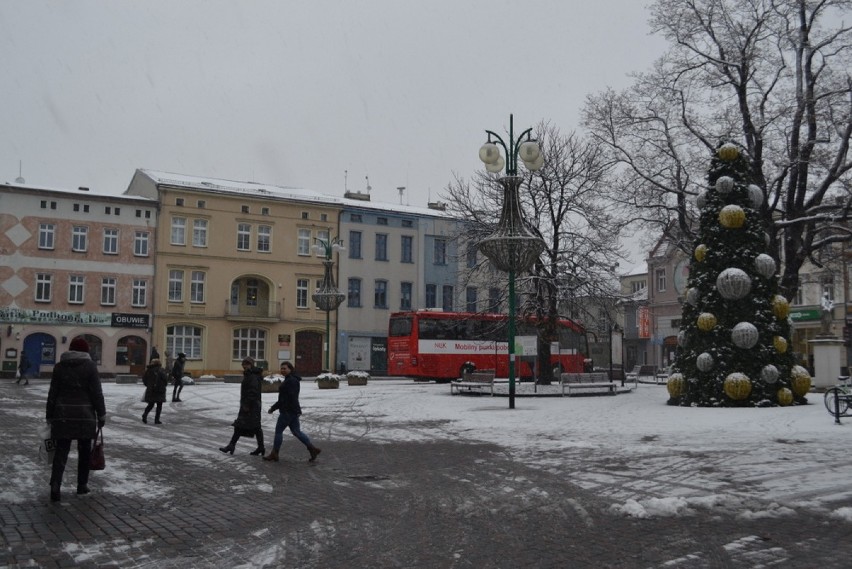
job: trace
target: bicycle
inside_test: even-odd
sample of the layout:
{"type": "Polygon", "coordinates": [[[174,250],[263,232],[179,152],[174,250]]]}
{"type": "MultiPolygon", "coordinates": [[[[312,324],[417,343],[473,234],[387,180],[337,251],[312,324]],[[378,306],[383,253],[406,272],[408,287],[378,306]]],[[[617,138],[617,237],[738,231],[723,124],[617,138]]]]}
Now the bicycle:
{"type": "Polygon", "coordinates": [[[852,402],[852,376],[840,376],[841,383],[827,390],[824,396],[824,403],[829,413],[839,419],[840,416],[848,416],[847,413],[852,402]]]}

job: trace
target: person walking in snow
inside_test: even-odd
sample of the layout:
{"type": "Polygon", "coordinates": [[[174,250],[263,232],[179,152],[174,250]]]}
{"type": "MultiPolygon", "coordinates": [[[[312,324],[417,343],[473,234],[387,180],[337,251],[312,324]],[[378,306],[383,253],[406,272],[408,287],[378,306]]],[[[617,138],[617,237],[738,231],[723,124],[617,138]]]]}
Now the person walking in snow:
{"type": "Polygon", "coordinates": [[[171,375],[174,383],[172,398],[172,402],[181,402],[180,395],[184,385],[183,379],[185,362],[186,362],[186,355],[182,352],[178,354],[171,371],[171,375]]]}
{"type": "Polygon", "coordinates": [[[31,364],[29,359],[24,351],[22,350],[18,368],[19,370],[19,375],[16,384],[20,384],[22,380],[25,382],[24,385],[28,385],[28,379],[26,375],[29,369],[31,364]]]}
{"type": "Polygon", "coordinates": [[[292,363],[286,361],[281,363],[280,372],[285,378],[279,387],[278,401],[272,405],[268,411],[269,415],[279,410],[279,417],[276,424],[273,448],[269,455],[262,457],[268,461],[279,461],[279,450],[283,441],[283,431],[289,427],[292,434],[306,446],[310,454],[309,461],[314,462],[321,450],[313,445],[307,435],[301,431],[299,417],[302,413],[299,401],[300,383],[301,377],[296,374],[292,363]]]}
{"type": "Polygon", "coordinates": [[[166,400],[168,383],[168,377],[164,369],[162,368],[160,360],[155,358],[151,360],[147,367],[143,378],[143,382],[146,388],[143,400],[148,404],[142,415],[142,421],[147,424],[147,417],[156,404],[155,420],[155,424],[162,424],[161,419],[161,413],[163,404],[166,400]]]}
{"type": "Polygon", "coordinates": [[[262,406],[262,369],[256,367],[254,358],[247,357],[242,361],[243,373],[243,379],[241,385],[240,406],[237,418],[233,423],[234,431],[229,444],[219,449],[221,452],[233,454],[236,444],[241,436],[256,436],[258,447],[249,454],[256,456],[265,454],[264,438],[261,424],[262,406]]]}

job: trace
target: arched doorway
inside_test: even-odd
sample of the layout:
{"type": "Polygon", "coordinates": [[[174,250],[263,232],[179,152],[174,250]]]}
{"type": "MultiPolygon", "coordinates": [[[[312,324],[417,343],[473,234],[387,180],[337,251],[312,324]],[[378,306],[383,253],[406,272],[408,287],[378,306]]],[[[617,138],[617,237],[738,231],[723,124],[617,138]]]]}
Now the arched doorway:
{"type": "Polygon", "coordinates": [[[299,375],[303,376],[318,375],[322,370],[322,362],[323,334],[315,331],[300,331],[296,333],[296,360],[294,364],[299,375]]]}
{"type": "Polygon", "coordinates": [[[30,377],[39,377],[40,365],[55,365],[57,357],[56,339],[48,333],[34,333],[25,338],[23,346],[23,350],[26,354],[30,364],[27,374],[30,377]]]}
{"type": "Polygon", "coordinates": [[[116,352],[116,366],[129,366],[129,373],[135,375],[143,375],[146,367],[147,359],[147,342],[142,338],[138,336],[125,336],[118,340],[116,352]]]}

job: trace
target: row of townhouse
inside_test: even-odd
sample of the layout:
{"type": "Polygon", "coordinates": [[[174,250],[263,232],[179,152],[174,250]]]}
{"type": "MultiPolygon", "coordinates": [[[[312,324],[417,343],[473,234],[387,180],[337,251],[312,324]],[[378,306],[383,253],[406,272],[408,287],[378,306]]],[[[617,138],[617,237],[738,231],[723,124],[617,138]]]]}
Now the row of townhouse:
{"type": "MultiPolygon", "coordinates": [[[[648,254],[646,270],[621,277],[621,305],[620,316],[623,322],[623,361],[626,369],[642,364],[666,367],[672,363],[677,345],[677,334],[681,325],[682,308],[689,272],[689,258],[667,240],[660,240],[648,254]]],[[[826,251],[820,260],[821,267],[808,262],[800,272],[798,293],[791,301],[790,317],[793,325],[792,348],[801,364],[813,370],[813,352],[811,342],[820,333],[821,302],[825,293],[833,303],[832,335],[845,338],[848,347],[850,325],[852,325],[852,305],[849,300],[849,265],[846,249],[838,245],[835,251],[826,251]]],[[[846,368],[852,367],[852,350],[846,349],[846,368]]]]}
{"type": "Polygon", "coordinates": [[[391,311],[427,308],[457,310],[471,290],[460,291],[455,238],[458,224],[437,203],[426,207],[371,202],[369,194],[347,192],[343,198],[302,189],[189,176],[149,170],[137,170],[123,195],[98,194],[84,190],[49,189],[17,183],[0,185],[0,312],[2,368],[6,376],[13,374],[22,351],[28,355],[32,375],[48,373],[71,339],[79,335],[87,339],[104,375],[141,374],[153,347],[172,356],[183,351],[188,356],[187,370],[195,375],[240,373],[240,361],[247,355],[266,362],[269,369],[288,359],[306,376],[322,371],[325,349],[331,354],[331,367],[382,372],[386,370],[387,323],[391,311]],[[337,237],[345,248],[333,255],[335,279],[345,298],[339,309],[328,315],[331,338],[326,338],[327,315],[310,299],[322,279],[325,254],[313,246],[337,237]]]}

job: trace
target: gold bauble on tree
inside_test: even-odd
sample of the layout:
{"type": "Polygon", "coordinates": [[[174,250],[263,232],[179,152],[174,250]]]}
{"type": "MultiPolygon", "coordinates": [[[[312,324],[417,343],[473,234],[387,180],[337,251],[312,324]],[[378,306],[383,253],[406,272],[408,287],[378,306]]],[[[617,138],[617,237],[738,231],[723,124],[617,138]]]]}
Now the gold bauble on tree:
{"type": "Polygon", "coordinates": [[[678,373],[674,373],[667,379],[667,389],[671,398],[675,399],[679,397],[683,394],[685,386],[685,381],[682,374],[678,373]]]}
{"type": "Polygon", "coordinates": [[[718,149],[717,153],[720,159],[730,162],[736,160],[739,156],[739,148],[735,144],[729,143],[725,143],[718,149]]]}
{"type": "Polygon", "coordinates": [[[706,254],[708,250],[707,246],[703,244],[699,244],[695,249],[694,254],[695,259],[700,262],[704,261],[706,254]]]}
{"type": "Polygon", "coordinates": [[[735,372],[727,376],[724,382],[724,391],[728,397],[736,401],[745,400],[751,392],[752,386],[750,379],[744,374],[739,372],[735,372]]]}
{"type": "Polygon", "coordinates": [[[788,347],[788,343],[786,339],[780,336],[775,336],[773,339],[773,344],[775,348],[778,353],[785,353],[788,347]]]}
{"type": "Polygon", "coordinates": [[[804,396],[809,392],[811,385],[811,377],[808,371],[804,367],[796,365],[791,369],[791,386],[792,392],[796,397],[800,398],[804,396]]]}
{"type": "Polygon", "coordinates": [[[778,403],[782,406],[786,406],[790,405],[793,401],[793,394],[791,390],[785,387],[786,388],[781,388],[777,391],[776,396],[778,403]]]}
{"type": "Polygon", "coordinates": [[[746,219],[745,211],[740,206],[734,205],[727,205],[720,210],[719,215],[719,221],[722,226],[728,229],[737,229],[742,227],[746,219]]]}
{"type": "Polygon", "coordinates": [[[781,295],[775,295],[772,299],[772,309],[775,316],[780,320],[786,319],[788,316],[790,307],[789,303],[785,297],[781,295]]]}
{"type": "Polygon", "coordinates": [[[699,329],[706,332],[711,330],[717,325],[717,320],[715,316],[711,313],[705,313],[700,314],[697,320],[697,325],[699,329]]]}

